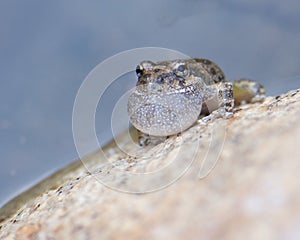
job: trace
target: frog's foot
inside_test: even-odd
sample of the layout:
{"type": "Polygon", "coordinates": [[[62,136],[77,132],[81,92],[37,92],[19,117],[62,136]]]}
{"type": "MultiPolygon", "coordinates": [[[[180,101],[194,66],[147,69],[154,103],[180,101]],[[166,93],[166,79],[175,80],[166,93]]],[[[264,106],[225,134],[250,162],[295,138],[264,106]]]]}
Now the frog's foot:
{"type": "Polygon", "coordinates": [[[233,116],[233,112],[231,111],[226,111],[225,108],[220,108],[218,109],[213,111],[213,112],[206,116],[200,115],[198,120],[196,121],[199,123],[206,124],[207,122],[212,121],[219,118],[228,119],[232,117],[233,116]]]}
{"type": "Polygon", "coordinates": [[[152,136],[148,134],[142,132],[138,130],[137,129],[138,133],[138,142],[139,146],[144,147],[150,145],[156,145],[164,141],[167,137],[164,137],[152,136]]]}
{"type": "Polygon", "coordinates": [[[247,79],[240,79],[233,82],[233,94],[235,105],[240,105],[248,103],[260,102],[264,100],[265,96],[265,88],[260,84],[254,81],[247,79]]]}
{"type": "Polygon", "coordinates": [[[207,122],[212,121],[219,118],[227,119],[232,117],[233,116],[233,112],[228,112],[223,109],[219,109],[212,112],[212,113],[207,116],[205,116],[201,118],[198,119],[198,123],[202,123],[206,124],[207,122]]]}

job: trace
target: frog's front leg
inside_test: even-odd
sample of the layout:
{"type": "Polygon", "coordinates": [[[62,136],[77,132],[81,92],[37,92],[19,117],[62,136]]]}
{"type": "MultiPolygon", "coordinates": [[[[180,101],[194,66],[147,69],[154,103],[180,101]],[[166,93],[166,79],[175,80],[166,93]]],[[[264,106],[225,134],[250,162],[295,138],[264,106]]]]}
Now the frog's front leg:
{"type": "Polygon", "coordinates": [[[201,122],[206,122],[216,118],[223,117],[229,117],[232,115],[232,111],[234,106],[233,91],[233,87],[232,83],[228,82],[221,82],[215,84],[207,91],[208,95],[205,98],[203,105],[203,109],[201,113],[203,116],[203,114],[208,116],[201,118],[201,122]]]}
{"type": "Polygon", "coordinates": [[[220,82],[215,84],[207,91],[208,95],[204,98],[204,102],[202,106],[203,109],[199,118],[198,122],[206,123],[207,122],[217,118],[227,118],[232,116],[233,115],[232,111],[233,111],[234,104],[233,91],[233,87],[232,83],[223,81],[225,82],[220,82]]]}
{"type": "Polygon", "coordinates": [[[224,114],[228,113],[231,114],[234,106],[233,89],[233,84],[229,82],[222,82],[217,85],[218,96],[219,102],[219,109],[217,110],[224,112],[224,114]]]}

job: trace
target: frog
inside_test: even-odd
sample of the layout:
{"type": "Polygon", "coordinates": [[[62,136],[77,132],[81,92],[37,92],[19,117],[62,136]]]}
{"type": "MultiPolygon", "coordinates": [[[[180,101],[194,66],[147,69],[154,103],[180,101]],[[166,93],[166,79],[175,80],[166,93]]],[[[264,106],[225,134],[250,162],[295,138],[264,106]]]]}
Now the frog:
{"type": "Polygon", "coordinates": [[[244,78],[236,80],[231,82],[227,80],[223,71],[216,63],[211,60],[204,58],[189,58],[155,62],[149,60],[145,60],[139,63],[136,68],[137,83],[135,87],[128,97],[127,110],[131,124],[137,130],[138,136],[138,144],[142,147],[159,143],[163,141],[171,136],[180,134],[197,123],[201,119],[211,119],[220,117],[229,118],[234,114],[234,109],[238,106],[250,103],[261,102],[265,97],[265,89],[263,85],[250,79],[244,78]]]}

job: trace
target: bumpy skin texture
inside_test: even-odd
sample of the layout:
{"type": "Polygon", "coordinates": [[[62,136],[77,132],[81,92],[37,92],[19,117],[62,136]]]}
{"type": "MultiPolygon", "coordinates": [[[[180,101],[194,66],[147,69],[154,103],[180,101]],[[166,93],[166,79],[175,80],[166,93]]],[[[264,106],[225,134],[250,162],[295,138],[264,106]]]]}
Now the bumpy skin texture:
{"type": "Polygon", "coordinates": [[[136,69],[138,80],[136,87],[129,97],[128,104],[128,113],[132,124],[139,132],[139,145],[144,146],[153,143],[171,135],[177,134],[185,130],[194,124],[202,113],[207,115],[213,112],[218,115],[227,116],[232,112],[234,105],[234,96],[236,104],[240,104],[255,101],[263,100],[265,91],[262,85],[247,79],[238,80],[233,83],[227,82],[224,74],[218,65],[208,59],[196,58],[190,59],[182,59],[158,62],[144,61],[139,64],[136,69]]]}

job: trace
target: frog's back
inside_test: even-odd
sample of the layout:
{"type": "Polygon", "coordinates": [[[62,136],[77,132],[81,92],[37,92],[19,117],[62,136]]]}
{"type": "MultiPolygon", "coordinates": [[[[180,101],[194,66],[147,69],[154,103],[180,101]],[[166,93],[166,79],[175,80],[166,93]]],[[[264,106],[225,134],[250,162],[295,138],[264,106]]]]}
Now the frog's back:
{"type": "Polygon", "coordinates": [[[213,85],[222,82],[226,82],[226,78],[225,75],[219,66],[215,63],[210,60],[202,58],[194,58],[190,59],[186,59],[187,63],[192,71],[191,74],[197,77],[199,77],[207,75],[208,77],[203,79],[206,85],[213,85]]]}

